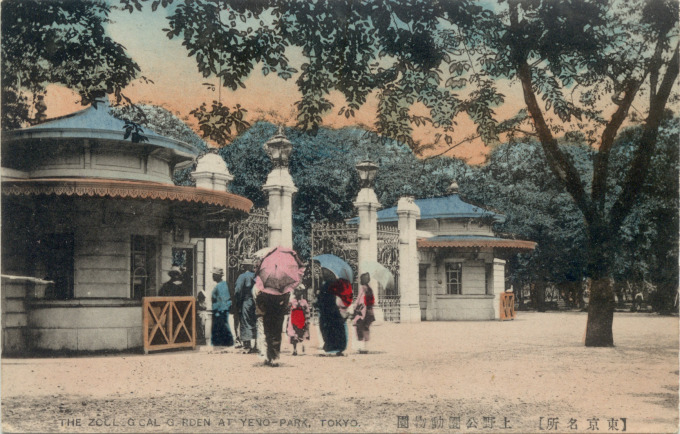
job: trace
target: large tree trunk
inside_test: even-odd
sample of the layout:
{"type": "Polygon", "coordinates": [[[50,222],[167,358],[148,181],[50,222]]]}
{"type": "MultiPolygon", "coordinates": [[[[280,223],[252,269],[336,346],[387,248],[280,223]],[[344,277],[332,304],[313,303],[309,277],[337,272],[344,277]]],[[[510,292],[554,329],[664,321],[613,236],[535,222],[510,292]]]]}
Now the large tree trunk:
{"type": "Polygon", "coordinates": [[[588,274],[591,279],[590,295],[585,345],[597,347],[609,347],[614,346],[612,329],[615,304],[613,288],[613,280],[611,276],[613,252],[611,250],[612,243],[611,234],[605,224],[598,220],[599,224],[594,224],[589,226],[589,239],[588,254],[589,258],[588,269],[588,274]]]}
{"type": "Polygon", "coordinates": [[[612,329],[614,313],[614,305],[613,280],[609,278],[601,278],[599,279],[594,279],[591,284],[585,344],[586,346],[601,347],[609,347],[614,346],[612,329]]]}

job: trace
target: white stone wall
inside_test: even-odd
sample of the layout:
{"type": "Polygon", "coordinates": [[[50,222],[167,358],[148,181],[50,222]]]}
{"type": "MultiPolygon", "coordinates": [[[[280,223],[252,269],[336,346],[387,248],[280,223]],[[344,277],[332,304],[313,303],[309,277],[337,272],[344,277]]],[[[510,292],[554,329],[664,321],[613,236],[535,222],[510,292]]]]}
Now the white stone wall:
{"type": "Polygon", "coordinates": [[[53,303],[45,302],[32,308],[28,316],[28,333],[30,344],[34,349],[58,351],[89,351],[137,349],[143,347],[142,326],[142,309],[141,305],[131,306],[117,306],[112,304],[108,306],[87,304],[81,305],[76,302],[53,303]]]}
{"type": "Polygon", "coordinates": [[[471,295],[452,295],[448,296],[439,294],[436,298],[435,320],[494,320],[493,295],[479,295],[475,296],[471,295]]]}
{"type": "Polygon", "coordinates": [[[423,249],[418,252],[420,265],[427,265],[424,284],[427,292],[425,320],[491,320],[495,318],[496,314],[494,305],[496,296],[495,292],[499,277],[499,271],[494,267],[493,249],[471,250],[442,249],[438,251],[431,249],[423,249]],[[448,295],[446,284],[446,266],[447,262],[462,262],[462,294],[448,295]],[[492,275],[488,274],[491,270],[496,272],[492,275]]]}

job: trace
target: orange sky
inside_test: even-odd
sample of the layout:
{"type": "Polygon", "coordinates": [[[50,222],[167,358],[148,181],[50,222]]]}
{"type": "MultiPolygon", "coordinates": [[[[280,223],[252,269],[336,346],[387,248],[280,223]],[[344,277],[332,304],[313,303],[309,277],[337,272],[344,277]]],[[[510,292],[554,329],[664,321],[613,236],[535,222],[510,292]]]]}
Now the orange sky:
{"type": "MultiPolygon", "coordinates": [[[[218,98],[218,92],[210,90],[204,83],[218,84],[215,78],[203,78],[197,70],[194,59],[187,56],[187,52],[178,39],[169,40],[161,29],[167,26],[166,11],[160,7],[154,14],[146,6],[145,13],[130,13],[112,10],[108,30],[113,39],[121,43],[140,66],[142,74],[155,83],[147,84],[137,81],[128,86],[124,93],[135,102],[144,102],[162,106],[178,114],[182,118],[189,116],[190,111],[205,102],[209,104],[218,98]]],[[[246,88],[233,91],[225,88],[221,89],[221,101],[229,107],[239,104],[248,110],[247,121],[252,122],[263,118],[279,124],[293,125],[295,121],[294,102],[300,98],[295,82],[295,78],[285,81],[271,74],[265,78],[257,68],[246,81],[246,88]]],[[[324,126],[336,128],[352,125],[374,125],[377,103],[375,97],[370,98],[354,118],[347,119],[336,114],[345,102],[337,91],[329,97],[335,105],[334,109],[324,117],[324,126]]],[[[72,112],[82,108],[78,103],[78,96],[66,89],[50,86],[47,96],[48,118],[72,112]]],[[[497,83],[507,102],[496,109],[497,120],[501,121],[513,116],[524,104],[519,83],[502,80],[497,83]]],[[[446,155],[467,159],[470,164],[483,164],[486,155],[490,150],[477,140],[460,146],[446,155]]],[[[455,143],[475,132],[475,126],[465,114],[457,118],[458,127],[454,139],[455,143]]],[[[414,138],[425,143],[431,142],[436,132],[432,127],[423,127],[415,129],[414,138]]],[[[296,56],[294,52],[289,55],[294,65],[296,56]]],[[[441,148],[430,153],[437,153],[446,148],[441,148]]],[[[193,117],[187,121],[191,125],[193,117]]]]}

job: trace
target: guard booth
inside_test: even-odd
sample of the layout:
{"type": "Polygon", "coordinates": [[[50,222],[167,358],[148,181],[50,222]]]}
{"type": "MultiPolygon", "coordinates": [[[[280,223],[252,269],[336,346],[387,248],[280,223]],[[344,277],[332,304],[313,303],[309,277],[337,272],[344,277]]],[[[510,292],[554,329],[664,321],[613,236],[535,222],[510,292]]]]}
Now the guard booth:
{"type": "Polygon", "coordinates": [[[228,191],[231,176],[223,159],[213,152],[203,153],[194,145],[160,135],[148,128],[144,128],[145,141],[133,141],[126,133],[126,122],[115,117],[106,99],[84,110],[23,129],[2,132],[1,211],[2,275],[30,277],[34,281],[16,280],[2,287],[2,354],[23,354],[54,352],[61,354],[150,350],[182,346],[193,347],[196,343],[195,298],[157,299],[158,291],[172,266],[183,266],[187,277],[186,296],[196,295],[204,287],[205,239],[223,235],[230,222],[246,217],[252,208],[252,201],[228,191]],[[175,170],[189,168],[195,163],[192,173],[197,187],[174,185],[175,170]],[[38,292],[33,281],[52,282],[38,292]]]}

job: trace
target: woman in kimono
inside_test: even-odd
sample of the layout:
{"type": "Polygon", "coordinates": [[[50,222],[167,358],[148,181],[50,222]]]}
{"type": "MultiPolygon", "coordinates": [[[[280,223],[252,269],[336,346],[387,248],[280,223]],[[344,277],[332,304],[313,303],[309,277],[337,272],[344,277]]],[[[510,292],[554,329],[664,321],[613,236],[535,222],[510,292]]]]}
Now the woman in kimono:
{"type": "MultiPolygon", "coordinates": [[[[310,339],[309,328],[310,310],[308,302],[303,297],[306,291],[305,285],[300,284],[295,290],[294,297],[290,302],[290,313],[287,328],[287,334],[290,338],[290,342],[293,346],[293,356],[297,356],[297,344],[310,339]]],[[[303,343],[302,352],[304,353],[305,349],[303,343]]]]}
{"type": "Polygon", "coordinates": [[[348,308],[352,302],[352,288],[350,282],[344,279],[337,279],[333,273],[326,269],[322,269],[323,282],[318,295],[317,306],[319,313],[319,323],[320,329],[324,343],[323,349],[326,355],[333,355],[342,356],[347,347],[348,335],[346,320],[348,316],[348,308]]]}
{"type": "Polygon", "coordinates": [[[353,324],[356,329],[357,337],[359,344],[359,354],[367,354],[367,343],[370,338],[370,325],[376,320],[373,312],[373,308],[375,301],[373,290],[370,285],[370,273],[365,273],[360,276],[360,286],[358,294],[354,302],[353,317],[353,324]]]}

